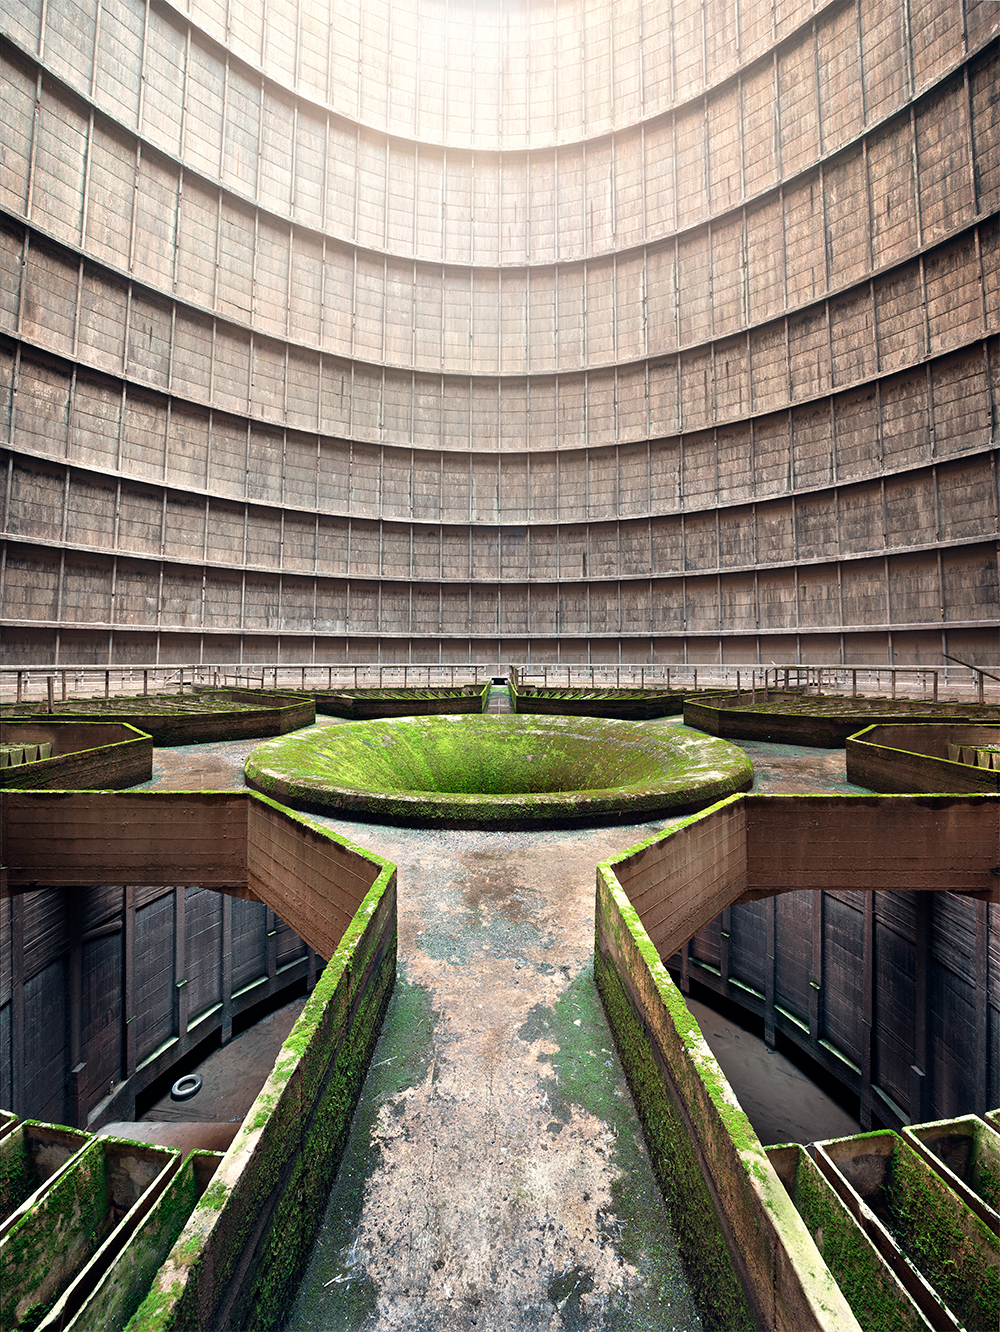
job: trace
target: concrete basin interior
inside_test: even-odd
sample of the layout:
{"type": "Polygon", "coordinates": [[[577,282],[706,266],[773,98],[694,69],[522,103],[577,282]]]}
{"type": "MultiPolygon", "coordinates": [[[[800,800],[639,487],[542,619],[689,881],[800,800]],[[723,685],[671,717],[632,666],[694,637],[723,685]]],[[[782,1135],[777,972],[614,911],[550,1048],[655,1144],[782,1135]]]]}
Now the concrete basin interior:
{"type": "Polygon", "coordinates": [[[246,780],[251,787],[284,803],[315,812],[387,822],[443,827],[543,827],[619,821],[693,810],[752,785],[753,766],[741,750],[724,741],[680,728],[651,728],[621,720],[501,714],[426,717],[357,722],[280,737],[258,746],[246,760],[246,780]]]}

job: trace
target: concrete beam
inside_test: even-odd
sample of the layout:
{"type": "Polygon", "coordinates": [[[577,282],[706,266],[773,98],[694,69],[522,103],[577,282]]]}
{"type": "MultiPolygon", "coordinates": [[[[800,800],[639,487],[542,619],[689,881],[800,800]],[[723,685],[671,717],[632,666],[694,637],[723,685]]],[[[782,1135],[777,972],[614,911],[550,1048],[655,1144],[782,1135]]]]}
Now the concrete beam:
{"type": "Polygon", "coordinates": [[[37,792],[6,792],[0,812],[0,838],[6,868],[0,891],[6,897],[45,887],[85,887],[110,882],[155,885],[195,885],[266,904],[322,957],[331,957],[357,909],[387,862],[252,792],[37,792]]]}

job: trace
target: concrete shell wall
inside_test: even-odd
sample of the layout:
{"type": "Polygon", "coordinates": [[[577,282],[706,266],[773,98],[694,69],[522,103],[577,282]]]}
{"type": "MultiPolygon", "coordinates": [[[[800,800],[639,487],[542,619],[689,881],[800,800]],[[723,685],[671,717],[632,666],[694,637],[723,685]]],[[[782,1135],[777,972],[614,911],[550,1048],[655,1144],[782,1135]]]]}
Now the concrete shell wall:
{"type": "Polygon", "coordinates": [[[939,660],[940,651],[991,658],[996,644],[1000,339],[1000,16],[994,3],[834,3],[780,7],[667,4],[505,6],[423,5],[246,6],[2,0],[7,139],[0,181],[0,367],[6,547],[0,599],[7,660],[457,659],[730,660],[939,660]]]}

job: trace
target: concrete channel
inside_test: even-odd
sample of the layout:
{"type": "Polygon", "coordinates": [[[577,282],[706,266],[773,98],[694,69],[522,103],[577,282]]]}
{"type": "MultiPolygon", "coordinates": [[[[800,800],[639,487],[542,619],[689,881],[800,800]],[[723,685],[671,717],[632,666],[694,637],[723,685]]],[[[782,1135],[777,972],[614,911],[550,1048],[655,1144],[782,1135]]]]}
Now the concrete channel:
{"type": "MultiPolygon", "coordinates": [[[[593,980],[594,866],[601,859],[671,825],[671,820],[599,829],[522,833],[440,832],[321,820],[397,864],[400,884],[398,978],[329,1207],[286,1331],[420,1327],[701,1328],[615,1047],[593,980]]],[[[757,744],[758,790],[847,791],[843,754],[757,744]]],[[[198,786],[206,763],[214,785],[241,785],[243,743],[156,752],[152,786],[198,786]]],[[[826,1103],[827,1119],[798,1129],[801,1141],[852,1126],[826,1103]]],[[[507,702],[507,690],[492,690],[491,711],[507,702]]],[[[789,1063],[784,1076],[811,1088],[789,1063]]]]}
{"type": "MultiPolygon", "coordinates": [[[[610,827],[524,832],[430,830],[300,817],[240,790],[248,740],[156,751],[152,782],[125,798],[147,820],[160,790],[185,820],[194,790],[233,825],[246,805],[248,865],[232,864],[218,885],[238,888],[241,875],[276,875],[287,897],[287,855],[306,855],[295,880],[319,889],[324,855],[345,857],[372,883],[368,921],[323,975],[309,1021],[296,1027],[270,1072],[267,1041],[237,1040],[214,1056],[218,1068],[184,1118],[159,1108],[167,1124],[141,1126],[167,1149],[195,1145],[201,1119],[207,1133],[244,1116],[231,1151],[165,1190],[155,1224],[174,1235],[175,1196],[210,1189],[158,1273],[135,1327],[176,1327],[210,1299],[208,1327],[247,1328],[243,1268],[254,1262],[252,1326],[356,1332],[398,1328],[743,1328],[858,1327],[843,1294],[848,1271],[831,1250],[813,1201],[816,1177],[795,1160],[766,1156],[659,962],[628,898],[656,884],[682,844],[740,823],[744,801],[787,800],[783,793],[848,794],[843,755],[753,741],[757,793],[725,799],[700,816],[610,827]],[[369,994],[357,1030],[366,1050],[359,1060],[346,1049],[351,1086],[309,1075],[317,1057],[333,1070],[325,1029],[332,1022],[349,1041],[361,992],[369,994]],[[691,1207],[669,1213],[661,1197],[696,1181],[705,1195],[704,1224],[718,1232],[714,1252],[692,1241],[691,1207]],[[267,1279],[259,1280],[256,1239],[238,1228],[254,1221],[253,1188],[269,1193],[267,1279]],[[333,1113],[340,1170],[310,1175],[309,1147],[333,1113]],[[679,1101],[672,1111],[638,1069],[651,1055],[666,1059],[679,1101]],[[303,1218],[324,1215],[310,1259],[307,1235],[288,1245],[299,1198],[303,1218]],[[636,984],[642,1035],[616,997],[622,984],[636,984]],[[184,1271],[186,1312],[168,1313],[161,1300],[184,1271]],[[283,1267],[306,1272],[290,1311],[283,1267]],[[220,1259],[236,1269],[217,1281],[220,1259]],[[598,874],[597,950],[593,886],[598,874]]],[[[843,1141],[857,1125],[823,1112],[769,1121],[765,1093],[751,1123],[762,1140],[843,1141]]],[[[779,1069],[776,1054],[744,1050],[733,1077],[748,1107],[769,1080],[787,1096],[797,1072],[779,1069]]],[[[996,1300],[997,1244],[974,1215],[987,1323],[996,1300]]],[[[318,941],[322,914],[292,893],[290,920],[318,941]]],[[[709,1023],[724,1067],[745,1037],[716,1018],[709,1023]]],[[[931,1296],[906,1326],[943,1326],[931,1296]]],[[[60,1188],[91,1186],[71,1160],[60,1188]]],[[[145,1272],[144,1239],[125,1245],[145,1272]]],[[[119,1148],[88,1143],[79,1159],[119,1148]]]]}

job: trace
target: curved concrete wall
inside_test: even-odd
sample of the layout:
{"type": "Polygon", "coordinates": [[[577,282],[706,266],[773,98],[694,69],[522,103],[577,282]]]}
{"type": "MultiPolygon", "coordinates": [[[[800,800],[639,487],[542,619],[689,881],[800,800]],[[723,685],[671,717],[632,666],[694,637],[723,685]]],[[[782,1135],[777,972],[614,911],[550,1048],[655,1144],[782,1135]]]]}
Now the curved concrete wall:
{"type": "Polygon", "coordinates": [[[276,4],[245,7],[24,3],[4,0],[3,76],[11,97],[0,196],[4,275],[0,313],[8,548],[0,594],[8,660],[445,659],[514,658],[916,660],[995,653],[1000,395],[1000,18],[995,4],[845,4],[751,7],[736,21],[709,5],[331,7],[330,14],[276,4]]]}

